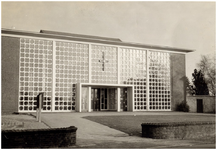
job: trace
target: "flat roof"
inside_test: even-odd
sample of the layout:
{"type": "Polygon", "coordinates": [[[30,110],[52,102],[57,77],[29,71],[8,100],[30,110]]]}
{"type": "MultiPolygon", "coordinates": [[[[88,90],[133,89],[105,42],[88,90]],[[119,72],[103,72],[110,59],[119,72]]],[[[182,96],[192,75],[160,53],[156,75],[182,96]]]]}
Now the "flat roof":
{"type": "Polygon", "coordinates": [[[122,42],[120,39],[116,38],[101,37],[97,36],[87,35],[76,34],[72,33],[60,32],[54,31],[44,30],[40,30],[40,33],[50,34],[54,35],[58,35],[67,36],[80,38],[93,39],[100,40],[113,41],[122,42]]]}
{"type": "Polygon", "coordinates": [[[181,52],[186,53],[195,51],[196,50],[188,49],[178,48],[166,46],[150,45],[145,44],[137,43],[124,42],[117,38],[111,38],[95,36],[88,35],[74,34],[70,33],[53,31],[45,30],[40,30],[40,32],[33,32],[18,30],[6,29],[2,28],[2,34],[14,35],[27,36],[40,37],[45,38],[56,39],[67,40],[78,41],[96,43],[107,44],[121,46],[126,46],[140,48],[154,49],[159,50],[163,50],[177,52],[181,52]]]}

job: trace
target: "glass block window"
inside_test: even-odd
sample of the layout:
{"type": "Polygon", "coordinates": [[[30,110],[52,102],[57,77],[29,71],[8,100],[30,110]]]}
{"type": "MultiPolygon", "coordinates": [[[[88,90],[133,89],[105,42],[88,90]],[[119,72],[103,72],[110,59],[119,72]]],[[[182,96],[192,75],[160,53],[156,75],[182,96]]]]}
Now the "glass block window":
{"type": "Polygon", "coordinates": [[[92,47],[92,54],[91,58],[92,70],[92,83],[104,83],[113,84],[117,84],[117,48],[115,47],[109,46],[91,45],[92,47]]]}
{"type": "Polygon", "coordinates": [[[55,111],[68,111],[75,110],[75,84],[79,82],[83,83],[87,83],[88,81],[88,74],[89,76],[88,69],[88,45],[86,44],[62,42],[56,42],[56,75],[55,96],[55,111]]]}
{"type": "Polygon", "coordinates": [[[144,50],[137,49],[121,48],[120,55],[120,78],[121,84],[133,84],[134,86],[134,102],[135,110],[145,110],[147,109],[146,90],[146,51],[144,50]]]}
{"type": "Polygon", "coordinates": [[[37,96],[39,93],[44,92],[43,109],[45,111],[51,111],[51,105],[52,77],[52,48],[53,50],[52,44],[53,46],[52,41],[42,40],[24,38],[20,38],[20,64],[19,85],[19,110],[20,112],[25,111],[31,112],[36,110],[36,106],[37,96]]]}
{"type": "Polygon", "coordinates": [[[170,110],[171,108],[170,86],[170,55],[169,53],[155,52],[150,52],[150,57],[149,76],[149,91],[150,95],[149,108],[151,110],[170,110]]]}

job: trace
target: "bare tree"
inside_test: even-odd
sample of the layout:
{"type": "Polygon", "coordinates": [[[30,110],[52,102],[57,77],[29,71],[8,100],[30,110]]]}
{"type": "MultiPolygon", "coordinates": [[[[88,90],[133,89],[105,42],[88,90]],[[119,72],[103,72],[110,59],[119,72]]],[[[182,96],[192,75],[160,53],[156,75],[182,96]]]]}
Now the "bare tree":
{"type": "Polygon", "coordinates": [[[201,58],[201,60],[197,65],[200,69],[203,74],[204,74],[205,80],[209,89],[210,95],[215,96],[216,94],[216,59],[214,54],[213,56],[207,55],[202,55],[201,58]]]}

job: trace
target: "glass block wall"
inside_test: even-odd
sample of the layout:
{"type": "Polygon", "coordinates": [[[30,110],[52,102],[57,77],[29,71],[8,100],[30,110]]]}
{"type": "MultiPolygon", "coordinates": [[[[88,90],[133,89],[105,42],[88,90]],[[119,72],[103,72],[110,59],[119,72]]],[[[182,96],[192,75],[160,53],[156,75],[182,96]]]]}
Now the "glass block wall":
{"type": "Polygon", "coordinates": [[[91,61],[92,69],[91,68],[92,76],[92,83],[104,83],[113,84],[117,84],[117,49],[116,47],[108,46],[95,45],[91,45],[92,49],[91,61]]]}
{"type": "Polygon", "coordinates": [[[76,95],[75,90],[75,84],[78,82],[84,83],[88,83],[88,61],[89,63],[88,56],[88,49],[89,49],[87,44],[74,43],[70,42],[71,43],[65,42],[56,42],[56,74],[55,95],[55,111],[62,111],[62,110],[66,111],[75,110],[75,99],[76,95]]]}
{"type": "Polygon", "coordinates": [[[36,110],[36,106],[37,96],[39,93],[44,92],[44,105],[43,110],[46,111],[51,111],[51,103],[52,72],[52,41],[42,40],[24,38],[20,38],[20,59],[19,92],[19,111],[34,111],[36,110]]]}
{"type": "Polygon", "coordinates": [[[152,110],[169,110],[171,109],[170,84],[170,55],[169,53],[155,52],[151,51],[153,52],[150,52],[150,56],[149,75],[149,95],[150,99],[149,104],[149,109],[152,110]]]}
{"type": "Polygon", "coordinates": [[[146,51],[144,50],[135,49],[121,48],[120,55],[120,79],[120,83],[123,84],[133,84],[134,86],[134,109],[137,110],[145,110],[147,109],[146,90],[146,51]]]}
{"type": "MultiPolygon", "coordinates": [[[[37,95],[42,92],[44,92],[44,104],[43,111],[51,111],[52,101],[51,103],[52,91],[54,91],[54,111],[71,111],[75,110],[76,104],[75,105],[76,93],[76,85],[78,82],[83,83],[89,83],[89,45],[91,48],[91,83],[114,84],[118,84],[118,53],[117,55],[118,47],[97,45],[93,44],[85,44],[74,42],[65,42],[55,41],[55,51],[53,56],[53,42],[48,40],[21,38],[20,41],[20,63],[19,86],[19,111],[36,111],[36,105],[37,95]],[[52,78],[55,77],[55,81],[52,85],[52,78]],[[55,62],[53,71],[53,61],[55,62]]],[[[146,65],[147,51],[143,49],[125,48],[120,47],[119,58],[120,84],[134,84],[134,109],[138,111],[147,110],[170,110],[171,105],[170,88],[170,54],[168,53],[149,51],[149,66],[146,65]],[[147,66],[149,70],[149,83],[148,87],[149,91],[149,100],[146,99],[147,85],[146,86],[147,66]]],[[[109,106],[112,108],[115,106],[109,106]]]]}

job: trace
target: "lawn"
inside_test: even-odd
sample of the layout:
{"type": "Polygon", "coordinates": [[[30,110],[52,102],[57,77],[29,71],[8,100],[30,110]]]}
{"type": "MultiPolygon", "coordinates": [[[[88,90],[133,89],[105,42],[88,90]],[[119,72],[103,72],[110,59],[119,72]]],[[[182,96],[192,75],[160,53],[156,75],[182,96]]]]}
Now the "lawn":
{"type": "Polygon", "coordinates": [[[130,135],[141,136],[141,125],[142,123],[151,122],[155,123],[170,122],[185,122],[190,121],[188,122],[197,121],[215,121],[215,116],[211,115],[213,116],[206,115],[208,116],[198,115],[155,115],[157,116],[149,115],[135,115],[137,116],[131,115],[127,116],[123,115],[125,116],[89,116],[83,117],[86,119],[105,125],[111,128],[113,128],[129,134],[130,135]]]}

